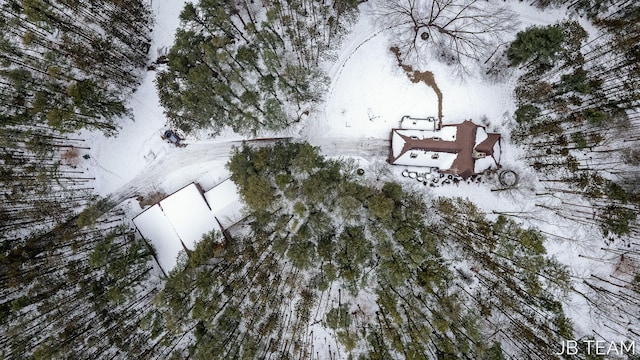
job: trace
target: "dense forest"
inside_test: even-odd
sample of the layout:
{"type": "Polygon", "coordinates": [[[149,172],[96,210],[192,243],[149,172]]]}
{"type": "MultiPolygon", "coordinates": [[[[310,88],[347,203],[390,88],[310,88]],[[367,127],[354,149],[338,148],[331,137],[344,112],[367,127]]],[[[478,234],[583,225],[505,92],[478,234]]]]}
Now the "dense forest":
{"type": "Polygon", "coordinates": [[[175,42],[168,55],[168,69],[160,72],[156,80],[161,102],[169,119],[178,127],[187,132],[203,128],[216,134],[226,126],[240,133],[255,133],[260,130],[281,130],[309,115],[322,98],[328,80],[319,65],[330,58],[349,24],[355,20],[357,0],[314,1],[304,0],[278,1],[220,1],[201,1],[196,4],[187,4],[180,17],[183,22],[177,33],[175,42]]]}
{"type": "Polygon", "coordinates": [[[581,221],[596,220],[605,236],[618,237],[638,233],[633,225],[639,201],[638,174],[638,155],[633,144],[637,144],[639,120],[637,110],[640,103],[638,40],[640,36],[640,13],[637,6],[629,4],[612,15],[594,20],[603,32],[588,42],[586,32],[577,22],[569,22],[543,27],[530,28],[519,34],[507,53],[512,65],[522,65],[526,72],[520,79],[516,91],[518,106],[515,117],[518,126],[515,133],[515,140],[526,145],[529,152],[526,160],[536,169],[541,171],[542,180],[548,183],[547,191],[555,195],[573,188],[590,200],[597,216],[592,217],[563,202],[557,212],[581,221]]]}
{"type": "MultiPolygon", "coordinates": [[[[536,194],[535,205],[550,211],[555,215],[600,232],[594,239],[603,239],[592,244],[604,252],[601,261],[614,261],[617,273],[607,280],[592,273],[584,279],[585,296],[592,303],[595,313],[609,323],[608,327],[617,334],[633,339],[640,337],[640,328],[635,320],[640,313],[638,291],[640,273],[636,265],[640,261],[639,228],[637,215],[640,209],[640,192],[639,183],[640,163],[637,148],[640,137],[640,119],[638,111],[640,104],[640,6],[629,1],[578,1],[573,4],[574,11],[589,17],[598,30],[597,36],[591,36],[576,22],[568,22],[542,27],[533,27],[519,33],[507,52],[511,65],[519,66],[525,71],[519,79],[515,92],[518,107],[515,113],[516,125],[512,139],[525,147],[527,152],[524,160],[537,171],[542,187],[536,194]],[[609,11],[609,6],[614,6],[617,11],[609,11]]],[[[559,5],[552,1],[539,3],[542,7],[559,5]]]]}
{"type": "Polygon", "coordinates": [[[30,1],[3,1],[0,5],[1,13],[0,87],[3,95],[0,100],[0,124],[2,131],[0,151],[2,162],[1,177],[3,200],[0,211],[2,221],[0,239],[4,242],[25,234],[24,228],[47,230],[66,219],[91,200],[91,178],[86,177],[77,167],[82,152],[91,146],[71,132],[82,129],[99,130],[108,135],[116,134],[118,126],[117,121],[128,113],[126,106],[127,96],[137,88],[145,62],[150,39],[148,34],[152,26],[149,9],[138,0],[123,6],[120,1],[104,2],[87,7],[74,1],[55,2],[34,0],[30,1]]]}
{"type": "MultiPolygon", "coordinates": [[[[321,149],[299,140],[272,145],[235,147],[227,166],[244,202],[246,219],[224,233],[208,233],[192,251],[181,253],[177,267],[166,276],[157,265],[153,247],[139,236],[121,202],[95,196],[94,179],[85,171],[91,144],[80,135],[88,130],[115,137],[123,121],[131,117],[129,102],[147,68],[153,21],[149,1],[0,0],[0,254],[0,357],[7,359],[227,359],[231,358],[430,359],[556,359],[564,340],[573,340],[576,320],[569,317],[566,305],[573,297],[585,300],[588,314],[616,337],[640,341],[640,275],[639,206],[640,6],[629,0],[537,0],[532,3],[542,9],[561,7],[584,20],[532,27],[510,35],[516,19],[505,8],[477,0],[371,1],[378,25],[391,30],[412,66],[438,59],[465,73],[477,70],[468,63],[488,63],[505,74],[518,73],[515,91],[516,109],[506,138],[526,150],[521,160],[537,174],[534,201],[537,209],[589,231],[594,262],[616,270],[604,278],[599,272],[577,274],[546,251],[550,241],[572,245],[572,239],[524,225],[539,212],[488,214],[467,199],[438,197],[397,182],[393,177],[358,168],[352,160],[323,157],[321,149]],[[586,20],[595,26],[590,33],[579,24],[586,20]]],[[[323,69],[334,60],[341,41],[359,15],[358,0],[288,1],[203,0],[185,5],[175,40],[155,78],[158,94],[170,124],[187,133],[203,131],[215,136],[226,128],[246,135],[282,130],[311,118],[325,95],[328,79],[323,69]]],[[[582,351],[575,359],[592,359],[582,351]]]]}
{"type": "Polygon", "coordinates": [[[0,128],[3,134],[0,138],[0,314],[0,357],[7,359],[42,358],[78,358],[95,359],[98,353],[103,357],[125,351],[134,354],[147,346],[136,339],[140,309],[151,301],[153,287],[146,282],[153,271],[151,251],[134,233],[120,210],[107,202],[95,202],[92,181],[81,168],[82,154],[92,146],[75,133],[82,129],[100,131],[109,136],[117,132],[119,119],[128,116],[127,97],[135,90],[146,67],[152,22],[150,10],[143,1],[106,1],[86,3],[78,1],[0,0],[0,128]]]}
{"type": "Polygon", "coordinates": [[[525,229],[503,217],[491,222],[472,204],[459,199],[425,200],[421,194],[404,191],[399,184],[391,182],[372,183],[361,177],[350,163],[323,158],[317,149],[305,143],[283,143],[270,147],[237,149],[228,165],[250,212],[247,225],[233,233],[228,242],[214,236],[203,239],[182,269],[171,274],[157,301],[173,338],[186,339],[176,349],[175,358],[190,357],[208,359],[215,352],[215,358],[262,358],[267,357],[302,358],[324,354],[333,358],[454,358],[501,359],[503,343],[508,346],[513,357],[521,357],[535,349],[537,355],[559,351],[560,340],[571,337],[571,323],[564,315],[560,303],[570,286],[566,268],[545,254],[544,237],[534,229],[525,229]],[[344,346],[342,351],[334,346],[323,347],[327,334],[318,330],[322,329],[344,346]]]}

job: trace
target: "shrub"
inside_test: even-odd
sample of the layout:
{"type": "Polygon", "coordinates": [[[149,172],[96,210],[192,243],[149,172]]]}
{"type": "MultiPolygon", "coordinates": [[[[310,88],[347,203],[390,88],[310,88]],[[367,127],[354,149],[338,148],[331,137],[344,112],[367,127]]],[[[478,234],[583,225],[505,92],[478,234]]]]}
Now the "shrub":
{"type": "Polygon", "coordinates": [[[584,118],[590,123],[594,125],[602,125],[606,119],[607,118],[607,114],[601,110],[595,109],[589,108],[591,109],[586,109],[583,113],[584,118]]]}
{"type": "Polygon", "coordinates": [[[541,110],[537,107],[533,105],[528,104],[519,107],[515,112],[515,119],[517,123],[529,122],[539,116],[541,110]]]}
{"type": "Polygon", "coordinates": [[[561,52],[563,43],[565,39],[561,25],[558,24],[544,27],[532,27],[520,32],[516,36],[516,40],[512,42],[507,52],[507,57],[513,67],[524,63],[532,59],[542,65],[551,65],[561,52]]]}
{"type": "Polygon", "coordinates": [[[576,144],[577,148],[582,149],[586,147],[587,145],[587,141],[584,136],[582,132],[580,132],[572,134],[572,139],[575,144],[576,144]]]}

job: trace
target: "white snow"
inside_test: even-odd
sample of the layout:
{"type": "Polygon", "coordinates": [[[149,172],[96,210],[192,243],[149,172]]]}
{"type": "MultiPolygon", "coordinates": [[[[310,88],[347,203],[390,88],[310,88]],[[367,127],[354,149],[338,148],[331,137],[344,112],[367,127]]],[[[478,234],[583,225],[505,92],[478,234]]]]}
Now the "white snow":
{"type": "Polygon", "coordinates": [[[385,34],[376,32],[375,28],[364,15],[356,25],[353,34],[347,37],[343,46],[347,50],[342,52],[338,61],[329,71],[332,81],[322,113],[310,119],[304,135],[313,142],[344,136],[355,138],[369,137],[388,138],[390,128],[398,127],[402,117],[406,115],[418,118],[424,118],[437,115],[437,99],[432,89],[411,83],[397,65],[396,61],[391,55],[385,34]]]}
{"type": "MultiPolygon", "coordinates": [[[[436,138],[445,141],[455,141],[455,137],[457,133],[457,126],[445,126],[440,130],[431,131],[433,130],[407,129],[398,129],[393,132],[393,139],[401,139],[397,134],[409,137],[413,137],[419,140],[436,138]]],[[[395,141],[394,143],[394,152],[395,150],[395,141]]]]}
{"type": "Polygon", "coordinates": [[[458,154],[439,152],[417,150],[413,150],[407,152],[397,159],[396,158],[395,164],[400,165],[423,167],[434,167],[443,170],[450,169],[458,154]]]}
{"type": "MultiPolygon", "coordinates": [[[[434,117],[438,112],[438,100],[434,90],[423,83],[412,83],[398,65],[394,56],[389,49],[393,43],[384,32],[376,32],[369,19],[363,14],[354,31],[346,40],[344,48],[336,64],[329,69],[332,80],[329,92],[326,96],[324,111],[310,119],[302,135],[315,145],[330,147],[336,138],[367,139],[389,139],[390,128],[398,128],[403,117],[421,118],[434,117]]],[[[436,82],[443,95],[443,125],[460,123],[468,118],[476,123],[485,118],[495,124],[506,114],[515,111],[512,94],[514,82],[494,82],[477,75],[469,76],[463,80],[447,65],[433,61],[427,68],[414,70],[432,72],[436,82]]]]}
{"type": "Polygon", "coordinates": [[[486,132],[484,128],[482,127],[478,127],[476,133],[475,145],[478,145],[488,137],[486,132]]]}
{"type": "Polygon", "coordinates": [[[156,251],[156,255],[160,266],[167,273],[175,267],[177,254],[184,248],[178,235],[165,215],[159,205],[156,204],[134,218],[133,221],[137,228],[145,239],[151,242],[156,251]]]}
{"type": "Polygon", "coordinates": [[[166,198],[160,202],[160,207],[182,241],[188,249],[193,250],[197,242],[202,239],[203,235],[210,232],[215,229],[219,230],[219,227],[202,194],[199,190],[196,185],[192,183],[166,198]]]}
{"type": "Polygon", "coordinates": [[[205,193],[201,193],[197,185],[192,183],[172,194],[141,213],[132,220],[144,238],[152,243],[157,253],[159,264],[167,274],[175,267],[178,254],[184,248],[193,250],[203,235],[214,230],[221,231],[220,225],[226,228],[238,222],[242,217],[242,205],[236,187],[232,180],[228,179],[205,193]]]}
{"type": "Polygon", "coordinates": [[[392,149],[393,155],[394,157],[400,154],[405,144],[405,142],[397,131],[392,132],[392,149]]]}
{"type": "Polygon", "coordinates": [[[474,172],[478,174],[480,174],[484,171],[491,168],[495,167],[495,161],[489,156],[484,158],[476,159],[474,165],[474,172]]]}
{"type": "Polygon", "coordinates": [[[398,158],[405,144],[404,140],[400,135],[411,137],[422,140],[436,137],[440,137],[444,141],[455,141],[456,127],[447,127],[447,131],[436,131],[405,129],[393,131],[392,140],[393,155],[395,159],[394,164],[399,165],[413,166],[434,167],[441,169],[450,169],[458,154],[450,153],[419,150],[409,150],[398,158]]]}
{"type": "Polygon", "coordinates": [[[419,118],[415,118],[406,116],[401,119],[400,128],[407,129],[417,129],[435,131],[438,123],[437,119],[431,117],[423,119],[419,118]]]}
{"type": "Polygon", "coordinates": [[[494,144],[493,151],[493,156],[496,162],[496,163],[501,164],[502,158],[502,148],[501,144],[502,138],[501,141],[499,141],[494,144]]]}
{"type": "Polygon", "coordinates": [[[236,185],[229,179],[228,179],[203,194],[214,216],[225,228],[234,224],[242,218],[242,212],[241,214],[242,205],[236,185]]]}
{"type": "Polygon", "coordinates": [[[457,132],[457,126],[443,126],[441,130],[437,132],[433,135],[439,137],[441,140],[446,141],[455,141],[455,139],[457,132]]]}
{"type": "MultiPolygon", "coordinates": [[[[160,137],[167,124],[167,120],[160,105],[154,81],[156,75],[156,71],[146,71],[143,75],[142,83],[132,96],[128,106],[132,108],[132,119],[125,118],[120,121],[120,128],[116,137],[104,137],[101,132],[83,132],[82,137],[86,139],[91,148],[87,153],[91,157],[83,163],[89,174],[96,179],[93,185],[97,193],[104,196],[108,195],[139,176],[147,166],[163,158],[166,154],[179,150],[164,141],[160,137]]],[[[187,0],[155,0],[151,2],[156,21],[152,34],[152,41],[149,53],[151,61],[155,60],[159,54],[169,49],[173,42],[175,33],[179,23],[179,15],[187,0]]]]}

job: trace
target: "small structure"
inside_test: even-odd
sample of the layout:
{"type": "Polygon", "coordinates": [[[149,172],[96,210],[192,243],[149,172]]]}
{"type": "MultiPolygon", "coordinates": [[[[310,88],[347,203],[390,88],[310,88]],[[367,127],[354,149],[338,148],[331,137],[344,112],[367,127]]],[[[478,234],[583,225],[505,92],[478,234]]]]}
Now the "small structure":
{"type": "Polygon", "coordinates": [[[144,211],[135,217],[133,221],[140,233],[145,239],[153,244],[157,252],[158,263],[166,273],[175,267],[177,256],[180,250],[193,250],[200,239],[206,234],[214,230],[222,231],[239,221],[241,217],[241,205],[238,193],[234,183],[228,179],[207,192],[203,192],[198,184],[192,183],[177,191],[144,211]]]}
{"type": "Polygon", "coordinates": [[[391,129],[391,146],[388,162],[393,165],[399,165],[436,168],[443,173],[458,175],[465,179],[473,175],[479,174],[490,168],[495,167],[499,164],[500,146],[500,134],[486,132],[485,128],[468,120],[459,124],[439,125],[432,130],[409,128],[391,129]]]}
{"type": "Polygon", "coordinates": [[[500,183],[500,184],[508,188],[512,188],[518,184],[519,178],[518,174],[512,170],[505,170],[501,172],[500,173],[498,178],[500,183]]]}

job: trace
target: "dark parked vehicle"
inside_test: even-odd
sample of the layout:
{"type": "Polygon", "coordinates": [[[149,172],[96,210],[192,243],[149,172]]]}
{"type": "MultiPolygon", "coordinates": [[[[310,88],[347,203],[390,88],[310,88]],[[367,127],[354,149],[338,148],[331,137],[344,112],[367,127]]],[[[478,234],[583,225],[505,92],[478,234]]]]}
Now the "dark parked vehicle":
{"type": "Polygon", "coordinates": [[[165,140],[179,147],[183,147],[187,145],[186,144],[182,144],[180,143],[182,139],[177,133],[172,130],[167,130],[163,133],[162,138],[165,140]]]}

